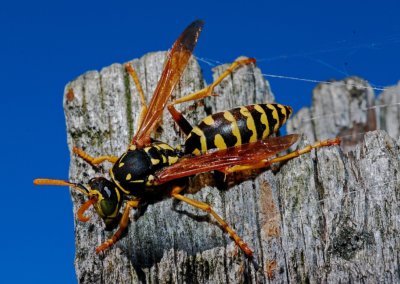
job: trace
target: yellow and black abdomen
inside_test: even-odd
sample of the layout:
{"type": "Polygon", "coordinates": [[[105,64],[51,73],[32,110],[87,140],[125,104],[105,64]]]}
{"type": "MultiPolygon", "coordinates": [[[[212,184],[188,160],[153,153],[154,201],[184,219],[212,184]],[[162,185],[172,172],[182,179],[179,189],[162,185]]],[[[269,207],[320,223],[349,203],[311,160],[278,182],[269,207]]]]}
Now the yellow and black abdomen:
{"type": "Polygon", "coordinates": [[[198,126],[194,127],[188,136],[185,142],[185,154],[190,154],[199,155],[207,150],[215,148],[224,149],[231,147],[253,142],[263,139],[272,134],[277,132],[279,128],[283,125],[292,113],[292,107],[277,104],[255,104],[253,105],[243,106],[208,116],[201,121],[198,126]]]}

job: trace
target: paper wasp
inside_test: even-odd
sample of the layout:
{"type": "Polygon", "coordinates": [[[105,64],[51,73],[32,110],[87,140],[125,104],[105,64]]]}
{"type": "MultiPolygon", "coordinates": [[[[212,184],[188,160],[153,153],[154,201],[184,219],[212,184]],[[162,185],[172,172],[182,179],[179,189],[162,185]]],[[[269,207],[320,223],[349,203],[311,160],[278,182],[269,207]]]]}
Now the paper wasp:
{"type": "Polygon", "coordinates": [[[70,186],[85,195],[88,199],[77,212],[77,218],[84,223],[90,219],[83,214],[93,205],[98,215],[104,220],[107,229],[112,229],[118,224],[120,225],[112,237],[96,248],[97,254],[116,243],[128,225],[130,208],[137,208],[142,204],[166,195],[186,203],[211,214],[247,256],[253,260],[253,252],[249,247],[223,219],[207,204],[187,197],[181,194],[184,189],[183,183],[187,177],[208,171],[217,171],[227,174],[239,171],[264,168],[274,163],[296,157],[319,147],[335,145],[339,143],[339,139],[321,141],[297,151],[278,157],[273,157],[278,153],[287,149],[296,142],[299,136],[295,134],[278,137],[272,137],[286,121],[292,113],[291,107],[273,103],[257,104],[239,107],[207,116],[194,128],[174,106],[186,102],[203,99],[213,94],[214,87],[241,65],[255,63],[254,59],[237,60],[212,84],[204,89],[168,103],[172,93],[179,81],[189,61],[203,26],[203,21],[196,21],[189,25],[175,42],[168,54],[160,79],[149,104],[146,104],[144,94],[135,71],[128,63],[126,69],[137,87],[141,103],[140,117],[137,130],[126,152],[119,157],[106,155],[98,157],[92,157],[81,149],[74,148],[73,152],[88,163],[95,166],[107,161],[114,165],[110,170],[110,180],[103,177],[95,177],[89,180],[88,185],[53,179],[37,179],[33,182],[38,185],[53,185],[70,186]],[[176,123],[186,136],[184,145],[175,148],[165,143],[152,139],[151,135],[161,120],[163,111],[166,107],[176,123]],[[119,210],[125,205],[122,216],[119,210]]]}

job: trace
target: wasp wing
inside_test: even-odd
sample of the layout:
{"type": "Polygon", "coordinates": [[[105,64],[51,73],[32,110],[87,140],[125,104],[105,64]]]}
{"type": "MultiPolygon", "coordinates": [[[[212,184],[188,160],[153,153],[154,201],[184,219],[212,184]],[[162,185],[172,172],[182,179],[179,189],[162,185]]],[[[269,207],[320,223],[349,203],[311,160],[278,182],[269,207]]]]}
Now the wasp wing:
{"type": "Polygon", "coordinates": [[[158,184],[162,184],[175,179],[215,170],[223,171],[228,168],[237,165],[253,164],[270,157],[282,151],[287,149],[297,141],[300,135],[292,134],[281,137],[269,137],[263,140],[221,150],[212,150],[202,155],[183,158],[175,164],[160,170],[155,174],[155,182],[158,184]]]}
{"type": "Polygon", "coordinates": [[[163,71],[148,107],[148,109],[131,143],[142,147],[145,144],[150,143],[150,135],[155,126],[161,119],[163,111],[176,85],[179,81],[185,69],[193,51],[203,26],[203,21],[198,20],[189,25],[175,42],[167,56],[163,71]]]}

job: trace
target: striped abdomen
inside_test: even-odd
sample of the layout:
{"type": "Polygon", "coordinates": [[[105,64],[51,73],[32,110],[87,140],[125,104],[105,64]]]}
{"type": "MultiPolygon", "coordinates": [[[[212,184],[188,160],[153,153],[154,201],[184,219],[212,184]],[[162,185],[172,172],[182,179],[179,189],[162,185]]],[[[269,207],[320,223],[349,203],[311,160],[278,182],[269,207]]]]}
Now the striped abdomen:
{"type": "Polygon", "coordinates": [[[202,120],[198,126],[194,127],[188,136],[185,142],[185,154],[191,154],[198,155],[212,148],[224,149],[242,144],[254,142],[263,139],[272,134],[277,132],[279,128],[283,125],[292,113],[292,107],[277,104],[255,104],[253,105],[243,106],[208,116],[202,120]]]}

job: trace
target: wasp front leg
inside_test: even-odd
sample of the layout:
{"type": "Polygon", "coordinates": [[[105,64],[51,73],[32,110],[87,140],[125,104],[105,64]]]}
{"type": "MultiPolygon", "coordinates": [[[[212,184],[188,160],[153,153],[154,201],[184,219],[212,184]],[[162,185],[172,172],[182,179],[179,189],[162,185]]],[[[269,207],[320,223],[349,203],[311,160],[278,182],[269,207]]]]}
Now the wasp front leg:
{"type": "Polygon", "coordinates": [[[95,167],[99,164],[104,162],[107,161],[108,161],[113,164],[118,160],[118,157],[110,155],[106,155],[95,157],[93,157],[91,156],[81,149],[76,147],[73,148],[73,153],[74,153],[79,157],[85,161],[89,164],[95,167]]]}
{"type": "Polygon", "coordinates": [[[137,130],[140,127],[144,117],[148,109],[146,101],[144,92],[139,80],[137,73],[130,63],[129,65],[129,63],[125,65],[126,72],[127,71],[128,72],[132,79],[135,85],[139,95],[141,107],[141,109],[137,126],[137,130]]]}
{"type": "Polygon", "coordinates": [[[120,221],[118,230],[116,231],[112,237],[96,248],[96,253],[100,253],[100,252],[105,250],[110,247],[118,241],[120,237],[127,227],[129,222],[129,217],[130,209],[132,208],[136,208],[139,206],[140,200],[138,199],[134,199],[136,200],[131,200],[126,202],[126,206],[120,221]]]}

